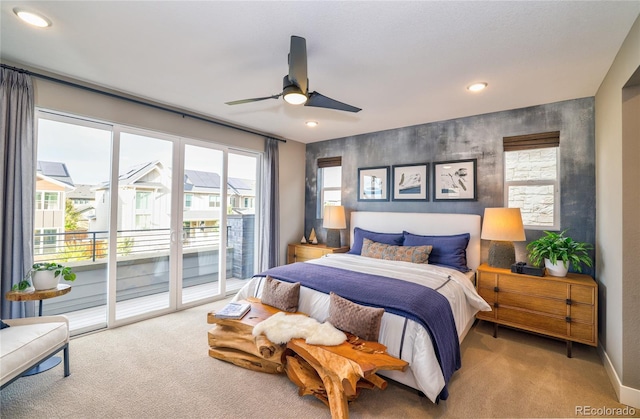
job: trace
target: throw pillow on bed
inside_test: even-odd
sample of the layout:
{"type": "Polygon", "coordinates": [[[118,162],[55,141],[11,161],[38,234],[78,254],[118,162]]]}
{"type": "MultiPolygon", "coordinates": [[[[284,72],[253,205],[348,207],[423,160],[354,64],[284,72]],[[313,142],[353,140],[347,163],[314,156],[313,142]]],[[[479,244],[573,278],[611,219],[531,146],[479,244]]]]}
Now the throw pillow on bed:
{"type": "Polygon", "coordinates": [[[0,320],[0,329],[2,329],[10,327],[11,326],[6,323],[0,320]]]}
{"type": "Polygon", "coordinates": [[[429,245],[433,246],[429,259],[430,264],[444,265],[463,272],[469,272],[467,264],[466,251],[470,238],[470,234],[468,233],[454,235],[438,236],[424,236],[414,234],[404,231],[404,245],[411,246],[429,245]]]}
{"type": "Polygon", "coordinates": [[[298,308],[300,286],[300,282],[290,283],[277,280],[267,275],[261,298],[261,303],[272,306],[284,311],[291,312],[296,312],[298,308]]]}
{"type": "Polygon", "coordinates": [[[327,321],[336,328],[355,335],[364,340],[371,341],[378,341],[381,321],[384,310],[383,308],[378,308],[363,306],[343,298],[332,292],[330,294],[330,313],[327,321]]]}
{"type": "Polygon", "coordinates": [[[362,229],[358,227],[355,227],[353,245],[348,253],[360,255],[362,250],[363,243],[363,239],[367,238],[376,242],[392,245],[402,245],[403,243],[404,237],[402,233],[379,233],[362,229]]]}
{"type": "Polygon", "coordinates": [[[397,246],[380,243],[364,238],[361,255],[367,257],[388,260],[409,262],[423,264],[429,263],[429,256],[433,246],[397,246]]]}

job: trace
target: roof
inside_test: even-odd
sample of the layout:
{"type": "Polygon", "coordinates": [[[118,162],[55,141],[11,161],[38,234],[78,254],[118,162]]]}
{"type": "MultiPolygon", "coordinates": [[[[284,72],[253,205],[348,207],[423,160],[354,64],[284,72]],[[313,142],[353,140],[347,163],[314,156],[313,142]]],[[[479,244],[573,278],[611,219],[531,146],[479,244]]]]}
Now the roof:
{"type": "Polygon", "coordinates": [[[71,187],[75,186],[67,168],[65,164],[60,162],[38,161],[37,164],[37,174],[42,175],[71,187]]]}
{"type": "Polygon", "coordinates": [[[92,185],[78,184],[80,185],[75,185],[75,189],[72,191],[67,193],[66,197],[72,199],[87,199],[91,200],[95,199],[95,193],[92,189],[93,187],[92,185]]]}

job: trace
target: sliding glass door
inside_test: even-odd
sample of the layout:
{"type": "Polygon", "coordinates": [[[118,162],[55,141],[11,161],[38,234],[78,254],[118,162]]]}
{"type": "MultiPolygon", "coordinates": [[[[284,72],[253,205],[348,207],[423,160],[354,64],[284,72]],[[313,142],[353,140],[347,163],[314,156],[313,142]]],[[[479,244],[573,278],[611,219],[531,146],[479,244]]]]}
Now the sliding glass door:
{"type": "Polygon", "coordinates": [[[256,186],[261,156],[257,153],[232,149],[211,143],[39,111],[38,116],[38,179],[34,197],[36,203],[34,247],[37,261],[53,261],[71,266],[78,275],[69,294],[44,302],[44,314],[65,314],[70,320],[72,333],[76,334],[104,327],[111,327],[217,299],[236,291],[254,274],[258,199],[256,186]]]}
{"type": "Polygon", "coordinates": [[[182,278],[182,290],[181,303],[185,304],[222,294],[222,284],[220,272],[224,272],[227,264],[226,251],[226,233],[225,224],[226,196],[224,163],[225,153],[221,150],[199,143],[184,144],[183,175],[184,182],[181,242],[182,278]]]}
{"type": "Polygon", "coordinates": [[[77,280],[67,283],[72,286],[72,293],[43,301],[43,313],[47,315],[75,313],[83,313],[79,316],[70,316],[70,326],[77,334],[107,326],[107,314],[109,239],[111,225],[110,212],[98,210],[109,203],[111,170],[112,125],[41,111],[37,115],[37,166],[35,192],[34,235],[34,262],[52,262],[71,267],[77,275],[77,280]]]}
{"type": "Polygon", "coordinates": [[[172,198],[173,158],[174,140],[146,133],[128,132],[119,132],[119,173],[115,201],[111,205],[116,207],[116,231],[115,319],[119,320],[131,317],[143,316],[150,312],[171,308],[170,284],[176,280],[172,273],[172,265],[175,259],[171,255],[173,249],[172,236],[172,198]]]}

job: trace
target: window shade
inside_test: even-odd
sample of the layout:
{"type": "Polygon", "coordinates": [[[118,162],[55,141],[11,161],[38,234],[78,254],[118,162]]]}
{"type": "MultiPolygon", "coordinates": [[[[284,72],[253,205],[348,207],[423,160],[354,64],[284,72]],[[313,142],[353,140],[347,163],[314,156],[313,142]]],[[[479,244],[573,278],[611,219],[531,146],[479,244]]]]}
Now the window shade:
{"type": "Polygon", "coordinates": [[[341,166],[341,156],[337,156],[339,157],[334,157],[320,158],[317,160],[318,168],[334,167],[341,166]]]}
{"type": "Polygon", "coordinates": [[[559,138],[560,132],[557,131],[533,134],[507,137],[503,137],[503,143],[504,151],[514,151],[531,149],[555,147],[559,147],[559,138]]]}

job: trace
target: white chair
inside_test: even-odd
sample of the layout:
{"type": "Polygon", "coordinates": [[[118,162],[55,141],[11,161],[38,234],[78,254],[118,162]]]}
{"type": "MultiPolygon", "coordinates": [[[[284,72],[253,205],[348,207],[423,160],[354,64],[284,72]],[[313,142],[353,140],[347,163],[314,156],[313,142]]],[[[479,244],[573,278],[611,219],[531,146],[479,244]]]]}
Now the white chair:
{"type": "Polygon", "coordinates": [[[11,327],[0,329],[0,389],[4,388],[32,369],[62,350],[64,351],[64,377],[70,375],[69,364],[69,325],[68,320],[65,316],[59,315],[57,316],[31,317],[27,318],[2,320],[11,327]]]}

